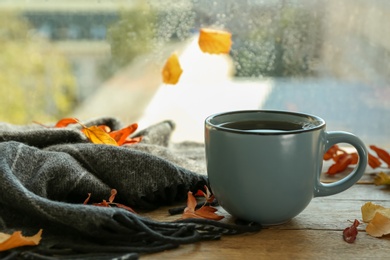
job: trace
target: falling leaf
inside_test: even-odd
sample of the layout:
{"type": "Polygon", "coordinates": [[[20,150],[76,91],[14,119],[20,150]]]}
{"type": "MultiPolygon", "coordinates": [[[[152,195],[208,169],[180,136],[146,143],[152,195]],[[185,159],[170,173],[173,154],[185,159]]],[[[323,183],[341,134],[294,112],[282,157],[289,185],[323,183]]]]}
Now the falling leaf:
{"type": "Polygon", "coordinates": [[[375,204],[371,202],[367,202],[361,207],[362,217],[364,222],[368,223],[366,227],[366,233],[374,237],[381,237],[385,235],[390,234],[390,208],[386,208],[380,205],[375,204]]]}
{"type": "Polygon", "coordinates": [[[16,231],[12,234],[10,234],[0,233],[0,251],[5,251],[14,248],[24,246],[33,246],[38,245],[41,239],[42,232],[43,230],[42,229],[38,231],[38,233],[32,236],[23,236],[21,231],[16,231]]]}
{"type": "Polygon", "coordinates": [[[107,133],[99,127],[97,126],[92,126],[88,127],[84,127],[82,130],[82,131],[92,143],[99,144],[104,144],[118,146],[118,143],[107,133]]]}
{"type": "Polygon", "coordinates": [[[378,186],[381,185],[390,185],[390,176],[383,172],[379,172],[375,177],[374,180],[374,184],[378,186]]]}
{"type": "Polygon", "coordinates": [[[358,234],[357,226],[358,227],[360,223],[356,218],[355,220],[351,226],[344,229],[343,233],[343,237],[345,241],[349,243],[353,243],[355,241],[358,234]]]}
{"type": "Polygon", "coordinates": [[[183,71],[180,64],[178,57],[176,53],[173,53],[167,60],[163,68],[162,72],[163,82],[167,84],[171,84],[173,85],[177,84],[183,71]]]}
{"type": "Polygon", "coordinates": [[[60,128],[65,127],[69,125],[70,124],[80,123],[79,122],[79,120],[75,118],[64,118],[60,120],[55,124],[55,126],[53,127],[60,128]]]}
{"type": "Polygon", "coordinates": [[[196,199],[192,193],[193,192],[188,192],[187,205],[187,206],[184,210],[182,217],[182,219],[191,218],[201,218],[215,220],[220,220],[224,218],[225,217],[216,214],[217,209],[214,208],[209,206],[203,206],[199,209],[195,210],[197,203],[196,199]]]}
{"type": "Polygon", "coordinates": [[[226,54],[230,52],[231,47],[232,43],[231,36],[232,36],[230,32],[225,31],[221,30],[210,29],[206,28],[201,28],[200,31],[198,42],[200,48],[203,52],[211,54],[226,54]]]}

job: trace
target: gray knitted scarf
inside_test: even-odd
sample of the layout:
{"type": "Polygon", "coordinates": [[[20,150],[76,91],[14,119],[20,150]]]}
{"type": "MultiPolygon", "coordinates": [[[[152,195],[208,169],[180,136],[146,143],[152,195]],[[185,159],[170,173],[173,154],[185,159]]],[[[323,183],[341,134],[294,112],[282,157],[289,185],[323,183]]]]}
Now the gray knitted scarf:
{"type": "MultiPolygon", "coordinates": [[[[205,240],[219,239],[222,234],[235,234],[246,232],[258,231],[261,226],[249,224],[226,224],[210,220],[192,219],[162,223],[116,207],[99,207],[82,204],[91,192],[90,202],[100,202],[110,196],[112,188],[117,190],[116,202],[141,210],[152,210],[163,205],[170,205],[176,202],[185,202],[188,191],[195,191],[207,184],[204,159],[203,144],[188,142],[172,145],[169,140],[174,127],[173,122],[165,121],[140,131],[133,136],[144,136],[139,144],[118,147],[107,145],[91,144],[77,125],[71,125],[65,128],[48,128],[38,125],[18,126],[0,122],[0,232],[10,233],[16,230],[22,230],[25,235],[35,234],[39,229],[43,229],[42,240],[37,247],[26,247],[0,252],[1,259],[137,259],[140,254],[152,253],[174,248],[180,245],[205,240]]],[[[114,130],[122,128],[121,122],[112,118],[100,118],[83,123],[88,126],[105,124],[114,130]]]]}

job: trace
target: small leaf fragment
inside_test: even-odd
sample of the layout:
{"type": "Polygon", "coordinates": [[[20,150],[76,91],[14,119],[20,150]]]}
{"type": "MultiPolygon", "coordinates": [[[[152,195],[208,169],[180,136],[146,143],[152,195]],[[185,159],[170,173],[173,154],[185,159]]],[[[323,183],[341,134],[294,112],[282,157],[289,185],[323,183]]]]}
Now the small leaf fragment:
{"type": "Polygon", "coordinates": [[[82,130],[82,131],[92,143],[99,144],[104,144],[118,146],[118,143],[107,133],[99,127],[97,126],[92,126],[88,127],[84,127],[82,130]]]}
{"type": "Polygon", "coordinates": [[[9,235],[11,234],[0,233],[0,251],[5,251],[14,248],[24,246],[33,246],[38,245],[41,239],[42,231],[44,230],[40,229],[35,235],[31,236],[23,236],[21,231],[15,231],[13,234],[9,235]]]}
{"type": "Polygon", "coordinates": [[[198,42],[200,48],[203,52],[211,54],[226,54],[230,52],[231,46],[232,46],[231,33],[227,31],[211,29],[207,28],[201,28],[200,31],[198,42]]]}
{"type": "Polygon", "coordinates": [[[173,53],[167,60],[163,68],[162,73],[163,82],[166,84],[170,84],[174,85],[177,84],[183,71],[179,61],[177,53],[173,53]]]}

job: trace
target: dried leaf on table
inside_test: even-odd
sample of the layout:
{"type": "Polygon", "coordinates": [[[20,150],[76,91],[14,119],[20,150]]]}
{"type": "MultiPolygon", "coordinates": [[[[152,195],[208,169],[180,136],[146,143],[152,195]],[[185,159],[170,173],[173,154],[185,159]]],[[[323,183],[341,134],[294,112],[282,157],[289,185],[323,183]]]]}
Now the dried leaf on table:
{"type": "Polygon", "coordinates": [[[374,145],[370,145],[369,147],[376,152],[378,157],[382,160],[390,167],[390,154],[385,150],[374,145]]]}
{"type": "Polygon", "coordinates": [[[191,218],[201,218],[215,220],[220,220],[224,218],[224,216],[217,215],[215,212],[218,210],[210,206],[205,206],[205,205],[200,208],[196,210],[195,209],[197,203],[196,199],[192,193],[193,192],[188,192],[187,205],[187,206],[184,210],[182,217],[182,219],[191,218]]]}
{"type": "Polygon", "coordinates": [[[203,52],[211,54],[226,54],[230,52],[231,47],[232,43],[231,36],[232,36],[230,32],[221,30],[210,29],[206,28],[201,28],[200,31],[198,42],[200,48],[203,52]]]}
{"type": "Polygon", "coordinates": [[[390,220],[389,216],[385,216],[380,212],[376,212],[373,218],[368,224],[366,227],[366,233],[374,237],[381,237],[385,235],[390,234],[390,220]]]}
{"type": "Polygon", "coordinates": [[[358,227],[360,223],[356,218],[353,223],[350,227],[345,228],[343,232],[343,237],[345,241],[349,243],[353,243],[355,241],[358,234],[357,226],[358,227]]]}
{"type": "Polygon", "coordinates": [[[179,61],[177,53],[173,53],[167,60],[163,68],[162,72],[163,82],[167,84],[171,84],[173,85],[177,84],[183,71],[179,61]]]}
{"type": "Polygon", "coordinates": [[[346,153],[339,156],[338,157],[333,165],[330,166],[327,172],[327,174],[331,175],[342,172],[343,171],[351,164],[353,163],[353,156],[350,154],[346,153]]]}
{"type": "Polygon", "coordinates": [[[374,169],[379,167],[382,163],[378,158],[374,156],[370,153],[368,153],[368,163],[370,167],[374,169]]]}
{"type": "Polygon", "coordinates": [[[215,198],[213,194],[212,194],[209,189],[205,184],[204,186],[205,192],[201,190],[198,190],[196,194],[194,195],[197,196],[201,196],[205,197],[206,201],[206,203],[211,203],[213,202],[215,198]]]}
{"type": "Polygon", "coordinates": [[[362,217],[364,222],[368,223],[366,227],[366,233],[374,237],[381,237],[384,235],[390,234],[390,208],[386,208],[380,205],[375,204],[371,202],[367,202],[361,207],[362,217]]]}
{"type": "Polygon", "coordinates": [[[390,185],[390,176],[387,174],[383,172],[379,172],[374,178],[374,184],[378,186],[381,185],[390,185]]]}
{"type": "Polygon", "coordinates": [[[16,231],[12,234],[10,234],[0,233],[0,251],[5,251],[13,248],[25,246],[33,246],[38,245],[41,239],[42,231],[42,229],[38,231],[38,233],[32,236],[23,236],[21,231],[16,231]]]}

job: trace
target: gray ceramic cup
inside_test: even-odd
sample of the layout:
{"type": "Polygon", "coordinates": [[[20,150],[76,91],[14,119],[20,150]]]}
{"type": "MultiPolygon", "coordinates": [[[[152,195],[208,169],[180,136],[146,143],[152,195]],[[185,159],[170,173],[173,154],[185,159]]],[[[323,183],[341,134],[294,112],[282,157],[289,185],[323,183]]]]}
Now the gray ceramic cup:
{"type": "Polygon", "coordinates": [[[281,111],[253,110],[249,111],[234,111],[212,115],[205,119],[205,147],[207,167],[207,172],[211,189],[221,206],[233,216],[244,220],[256,222],[265,225],[273,225],[285,223],[303,211],[314,197],[327,196],[339,193],[347,189],[356,183],[364,173],[367,163],[367,151],[363,142],[357,137],[351,133],[339,131],[326,131],[326,125],[324,120],[316,116],[306,114],[281,111]],[[347,143],[356,148],[359,156],[358,164],[348,176],[338,181],[326,184],[320,181],[324,153],[333,145],[339,143],[347,143]]]}

